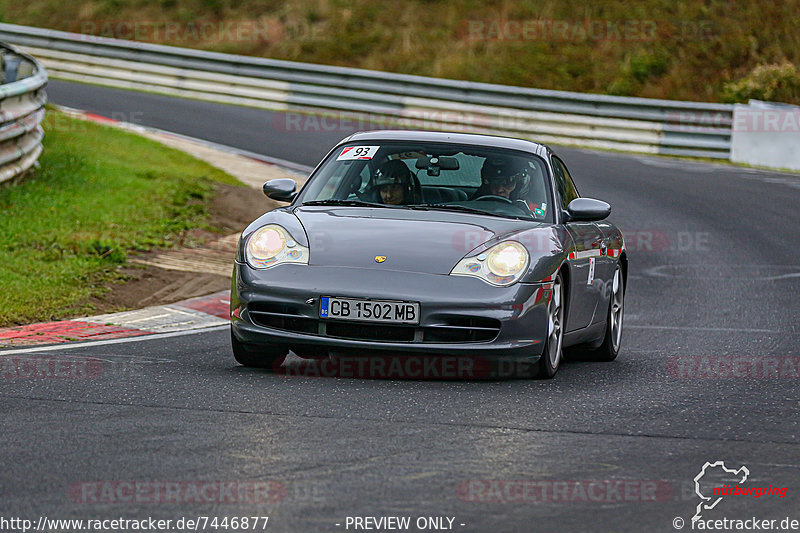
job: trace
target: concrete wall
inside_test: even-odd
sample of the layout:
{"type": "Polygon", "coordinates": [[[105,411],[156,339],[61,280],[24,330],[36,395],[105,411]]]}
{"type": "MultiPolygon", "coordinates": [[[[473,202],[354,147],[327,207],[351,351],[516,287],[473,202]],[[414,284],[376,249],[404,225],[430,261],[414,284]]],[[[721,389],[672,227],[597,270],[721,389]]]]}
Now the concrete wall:
{"type": "Polygon", "coordinates": [[[747,105],[737,104],[734,108],[731,142],[731,161],[735,162],[780,169],[800,170],[800,107],[791,105],[751,100],[747,105]]]}

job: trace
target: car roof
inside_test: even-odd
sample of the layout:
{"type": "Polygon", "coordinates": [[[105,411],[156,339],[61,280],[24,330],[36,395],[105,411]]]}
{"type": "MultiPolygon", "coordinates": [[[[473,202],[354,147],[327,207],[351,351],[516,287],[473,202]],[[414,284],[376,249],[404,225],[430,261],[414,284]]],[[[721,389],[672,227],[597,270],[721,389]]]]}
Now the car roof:
{"type": "Polygon", "coordinates": [[[449,143],[511,149],[529,152],[544,157],[551,151],[547,146],[531,141],[508,137],[489,135],[466,133],[428,131],[418,130],[374,130],[370,131],[357,132],[343,139],[339,144],[354,142],[397,141],[412,141],[449,143]]]}

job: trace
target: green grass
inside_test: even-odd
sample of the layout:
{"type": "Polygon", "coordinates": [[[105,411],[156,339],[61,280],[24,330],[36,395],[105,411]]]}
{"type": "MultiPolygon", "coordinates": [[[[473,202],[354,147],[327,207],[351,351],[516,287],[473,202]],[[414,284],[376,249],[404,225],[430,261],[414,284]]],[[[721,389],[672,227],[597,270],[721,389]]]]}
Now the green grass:
{"type": "Polygon", "coordinates": [[[700,101],[738,101],[754,98],[800,103],[800,0],[773,2],[730,2],[726,0],[652,0],[643,3],[630,0],[606,0],[587,3],[583,0],[419,0],[397,2],[365,0],[86,0],[71,2],[54,0],[0,0],[0,20],[7,22],[257,56],[548,89],[700,101]],[[221,23],[243,30],[238,33],[220,31],[221,23]],[[525,24],[534,29],[524,36],[517,30],[525,24]],[[191,30],[208,23],[206,34],[191,30]],[[601,29],[592,33],[581,31],[581,27],[601,29]],[[614,32],[621,25],[633,29],[614,32]],[[562,24],[566,30],[550,29],[562,24]]]}
{"type": "Polygon", "coordinates": [[[50,109],[45,123],[46,135],[40,168],[16,185],[0,186],[0,297],[0,326],[61,318],[92,311],[90,297],[101,294],[103,283],[120,278],[116,266],[126,263],[128,252],[172,245],[188,229],[207,227],[207,203],[214,193],[214,182],[238,184],[236,180],[225,173],[184,153],[144,138],[113,128],[70,118],[50,109]]]}

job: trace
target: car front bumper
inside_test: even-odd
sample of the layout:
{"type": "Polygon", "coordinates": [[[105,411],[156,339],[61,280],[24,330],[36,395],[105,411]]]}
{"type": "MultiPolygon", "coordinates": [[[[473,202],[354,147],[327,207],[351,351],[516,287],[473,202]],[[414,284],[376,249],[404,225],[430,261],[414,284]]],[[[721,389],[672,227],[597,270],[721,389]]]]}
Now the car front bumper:
{"type": "Polygon", "coordinates": [[[263,270],[256,270],[236,261],[232,280],[231,305],[232,333],[239,341],[248,345],[284,345],[296,351],[316,349],[359,355],[402,353],[425,355],[505,356],[535,362],[541,354],[547,335],[547,306],[550,296],[551,283],[518,283],[508,287],[494,287],[476,278],[373,269],[332,267],[286,264],[263,270]],[[418,326],[389,326],[382,324],[323,319],[318,316],[321,296],[420,302],[420,322],[418,326]]]}

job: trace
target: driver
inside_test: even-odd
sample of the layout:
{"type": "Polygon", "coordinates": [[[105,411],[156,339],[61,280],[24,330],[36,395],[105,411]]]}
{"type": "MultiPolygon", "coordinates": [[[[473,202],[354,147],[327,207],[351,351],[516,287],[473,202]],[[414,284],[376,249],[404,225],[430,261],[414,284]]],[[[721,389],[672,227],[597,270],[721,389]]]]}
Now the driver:
{"type": "Polygon", "coordinates": [[[392,205],[397,205],[417,203],[415,192],[414,181],[412,173],[406,164],[401,160],[391,160],[382,164],[377,170],[373,179],[372,188],[377,190],[379,194],[378,200],[382,203],[392,205]]]}
{"type": "Polygon", "coordinates": [[[484,196],[498,196],[512,201],[520,199],[523,195],[529,181],[529,176],[526,163],[506,158],[487,158],[481,168],[481,185],[470,199],[474,200],[484,196]]]}

